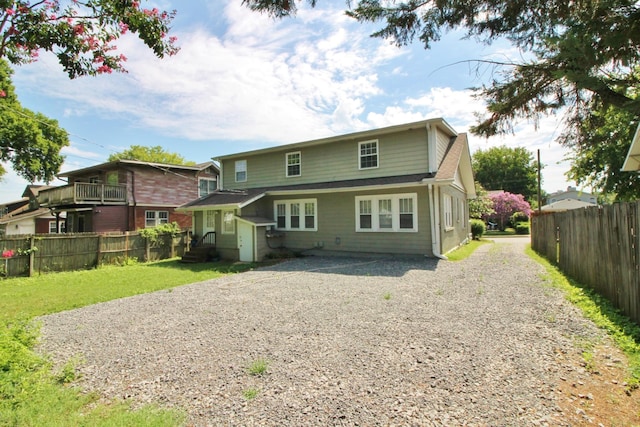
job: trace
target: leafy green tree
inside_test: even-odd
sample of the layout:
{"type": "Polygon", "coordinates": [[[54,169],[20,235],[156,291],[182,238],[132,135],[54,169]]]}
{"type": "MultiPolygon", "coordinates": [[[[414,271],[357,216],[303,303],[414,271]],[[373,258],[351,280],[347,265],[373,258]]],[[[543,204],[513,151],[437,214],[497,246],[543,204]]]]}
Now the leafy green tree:
{"type": "Polygon", "coordinates": [[[128,0],[76,0],[63,2],[59,0],[31,1],[0,0],[0,58],[5,58],[12,64],[24,64],[37,60],[39,50],[52,51],[71,79],[78,76],[123,71],[124,55],[118,54],[114,43],[120,36],[130,32],[135,34],[159,57],[176,54],[175,37],[169,37],[170,24],[176,13],[141,7],[142,1],[128,0]]]}
{"type": "Polygon", "coordinates": [[[586,185],[596,190],[602,196],[607,195],[614,196],[616,201],[630,201],[640,199],[640,175],[636,172],[625,172],[621,171],[624,162],[640,119],[627,112],[610,107],[604,110],[597,110],[588,115],[579,125],[579,132],[563,136],[572,139],[564,143],[572,147],[571,160],[572,165],[567,174],[568,178],[575,180],[578,185],[586,185]]]}
{"type": "MultiPolygon", "coordinates": [[[[13,71],[6,62],[0,58],[0,160],[4,162],[10,162],[14,171],[32,183],[37,180],[48,182],[54,178],[64,160],[59,151],[69,144],[68,133],[60,127],[56,121],[22,107],[18,101],[10,78],[13,71]]],[[[0,178],[7,172],[0,163],[0,178]]]]}
{"type": "MultiPolygon", "coordinates": [[[[487,101],[487,113],[472,130],[476,134],[488,136],[513,131],[515,122],[521,119],[537,121],[542,115],[564,111],[570,126],[578,124],[585,112],[613,107],[629,113],[636,117],[640,116],[640,98],[629,97],[628,88],[640,88],[640,76],[636,71],[640,63],[640,3],[635,0],[581,0],[577,1],[555,0],[537,1],[523,0],[439,0],[428,2],[417,0],[358,0],[347,14],[361,22],[379,23],[382,27],[371,35],[390,39],[399,45],[405,45],[417,38],[427,48],[440,39],[443,31],[465,29],[467,36],[488,44],[499,39],[507,39],[524,53],[519,61],[509,62],[486,61],[470,58],[470,62],[498,67],[500,71],[489,85],[477,88],[476,95],[487,101]]],[[[277,18],[296,14],[296,2],[289,0],[243,0],[250,9],[265,12],[277,18]]],[[[308,0],[313,7],[317,0],[308,0]]]]}
{"type": "Polygon", "coordinates": [[[494,147],[485,150],[477,150],[472,157],[472,164],[476,180],[487,190],[503,190],[510,193],[523,195],[528,200],[534,199],[537,194],[537,163],[534,159],[532,153],[522,147],[512,148],[504,146],[494,147]]]}
{"type": "MultiPolygon", "coordinates": [[[[21,107],[17,99],[11,80],[11,70],[7,64],[20,65],[36,61],[41,50],[53,52],[70,78],[81,76],[124,71],[125,56],[117,53],[115,42],[119,37],[129,32],[134,33],[159,57],[177,53],[176,38],[168,36],[170,23],[176,13],[141,7],[141,1],[131,0],[82,0],[65,1],[55,0],[33,1],[0,0],[0,160],[10,162],[17,173],[32,182],[36,180],[51,181],[64,161],[59,149],[69,144],[67,133],[59,127],[56,121],[21,107]]],[[[0,165],[0,177],[6,173],[5,169],[0,165]]]]}
{"type": "Polygon", "coordinates": [[[476,181],[475,186],[476,198],[469,200],[469,212],[470,218],[476,219],[480,219],[494,213],[493,206],[493,202],[488,196],[488,192],[483,188],[481,184],[476,181]]]}
{"type": "Polygon", "coordinates": [[[196,163],[192,161],[186,161],[180,154],[165,151],[161,146],[155,146],[151,147],[136,145],[132,145],[131,147],[121,152],[110,155],[108,159],[110,161],[123,160],[135,160],[147,162],[177,165],[195,165],[196,163]]]}

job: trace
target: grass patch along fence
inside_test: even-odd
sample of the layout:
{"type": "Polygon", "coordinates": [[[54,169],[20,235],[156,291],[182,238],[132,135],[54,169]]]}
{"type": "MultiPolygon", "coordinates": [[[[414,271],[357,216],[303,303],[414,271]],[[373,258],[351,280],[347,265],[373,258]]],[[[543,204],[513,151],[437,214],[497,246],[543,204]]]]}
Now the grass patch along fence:
{"type": "Polygon", "coordinates": [[[581,310],[585,317],[591,320],[599,327],[604,329],[622,351],[627,355],[629,362],[629,373],[626,381],[630,388],[638,388],[640,384],[640,326],[614,306],[611,302],[588,287],[564,275],[559,269],[529,247],[526,254],[546,268],[546,279],[550,285],[562,290],[565,294],[566,299],[575,305],[581,310]]]}
{"type": "Polygon", "coordinates": [[[226,274],[243,271],[252,268],[251,264],[210,263],[184,265],[175,260],[145,264],[136,264],[122,267],[108,266],[97,269],[31,277],[10,278],[0,282],[0,426],[95,426],[108,427],[135,426],[158,427],[184,425],[186,418],[184,412],[149,406],[133,410],[127,402],[115,401],[101,404],[98,395],[83,393],[68,383],[74,379],[73,361],[56,373],[48,361],[33,351],[39,332],[34,317],[89,305],[99,302],[160,290],[219,277],[226,274]]]}

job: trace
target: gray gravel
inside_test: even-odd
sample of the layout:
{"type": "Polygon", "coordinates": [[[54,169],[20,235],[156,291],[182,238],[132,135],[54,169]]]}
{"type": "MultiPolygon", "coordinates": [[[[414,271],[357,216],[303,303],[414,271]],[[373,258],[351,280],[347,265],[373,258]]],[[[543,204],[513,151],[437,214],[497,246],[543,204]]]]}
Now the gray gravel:
{"type": "Polygon", "coordinates": [[[131,297],[44,317],[41,350],[58,362],[81,356],[79,385],[109,397],[131,399],[135,404],[154,403],[187,410],[191,426],[264,426],[341,425],[356,426],[492,426],[565,425],[555,390],[564,369],[561,355],[576,351],[576,337],[592,337],[601,333],[564,300],[560,292],[543,285],[543,268],[525,256],[523,239],[496,239],[497,244],[485,245],[466,261],[456,262],[390,257],[307,257],[244,273],[155,293],[131,297]],[[259,358],[269,361],[267,375],[250,376],[247,367],[259,358]],[[244,393],[252,389],[259,390],[255,399],[244,398],[244,393]]]}

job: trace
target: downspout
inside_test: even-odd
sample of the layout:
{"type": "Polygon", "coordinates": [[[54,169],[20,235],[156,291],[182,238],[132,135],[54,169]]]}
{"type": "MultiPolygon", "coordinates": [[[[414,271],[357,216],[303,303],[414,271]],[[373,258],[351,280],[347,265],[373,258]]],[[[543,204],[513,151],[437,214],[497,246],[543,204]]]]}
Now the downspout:
{"type": "Polygon", "coordinates": [[[432,183],[428,185],[429,192],[430,212],[432,244],[432,252],[434,257],[445,260],[449,260],[446,256],[442,255],[440,249],[440,230],[439,223],[437,220],[437,216],[440,216],[439,203],[436,204],[437,200],[437,197],[434,197],[434,187],[432,183]]]}

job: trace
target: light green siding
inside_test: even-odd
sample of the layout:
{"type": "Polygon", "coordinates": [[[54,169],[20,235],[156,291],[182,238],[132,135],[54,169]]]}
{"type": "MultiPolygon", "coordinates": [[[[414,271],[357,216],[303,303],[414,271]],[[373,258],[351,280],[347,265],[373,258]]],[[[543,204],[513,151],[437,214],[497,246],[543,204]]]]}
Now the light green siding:
{"type": "Polygon", "coordinates": [[[326,144],[292,149],[284,148],[280,151],[264,153],[252,156],[223,160],[223,184],[225,189],[233,189],[267,187],[379,177],[403,175],[426,172],[428,171],[427,129],[416,129],[399,133],[384,135],[378,138],[379,168],[359,170],[359,160],[358,143],[376,138],[343,140],[326,144]],[[286,177],[286,152],[301,152],[301,177],[286,177]],[[247,182],[235,182],[235,160],[247,160],[247,182]]]}
{"type": "MultiPolygon", "coordinates": [[[[341,192],[329,194],[318,194],[304,198],[315,198],[317,202],[317,231],[285,231],[285,237],[281,240],[288,249],[296,250],[323,249],[329,251],[362,252],[431,255],[431,235],[428,200],[428,193],[426,185],[395,190],[360,192],[341,192]],[[355,200],[356,196],[388,194],[399,194],[402,193],[416,193],[418,204],[417,211],[418,232],[356,232],[356,209],[355,200]]],[[[272,211],[269,218],[273,218],[273,203],[277,200],[286,200],[297,199],[301,197],[274,197],[265,198],[272,211]]]]}
{"type": "Polygon", "coordinates": [[[452,208],[453,220],[453,228],[445,229],[443,225],[441,229],[442,251],[445,254],[454,249],[467,239],[470,232],[468,212],[468,206],[465,193],[452,186],[441,188],[440,197],[441,214],[444,218],[444,203],[442,199],[446,194],[452,196],[453,204],[452,208]]]}
{"type": "Polygon", "coordinates": [[[439,166],[443,160],[450,143],[450,137],[442,133],[438,132],[437,135],[437,165],[439,166]]]}

